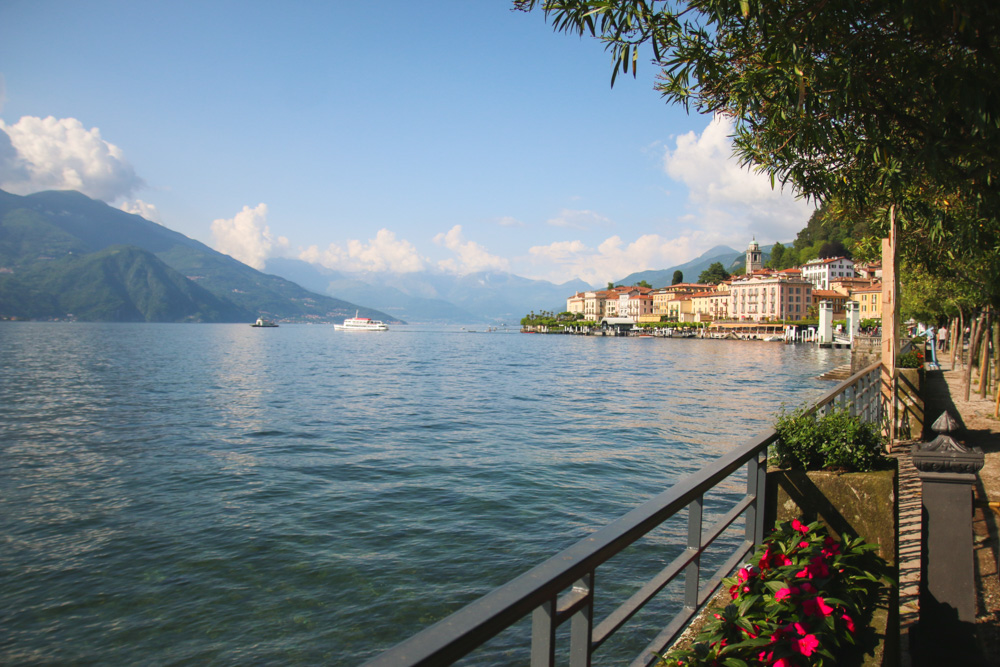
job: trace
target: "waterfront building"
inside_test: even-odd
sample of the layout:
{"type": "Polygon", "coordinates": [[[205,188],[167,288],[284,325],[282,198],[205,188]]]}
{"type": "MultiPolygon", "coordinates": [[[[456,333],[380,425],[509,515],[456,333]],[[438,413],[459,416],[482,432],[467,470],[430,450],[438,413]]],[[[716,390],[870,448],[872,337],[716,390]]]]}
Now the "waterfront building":
{"type": "Polygon", "coordinates": [[[626,317],[631,318],[633,322],[640,322],[642,317],[652,317],[653,313],[653,301],[650,288],[638,287],[634,287],[628,291],[624,291],[619,294],[619,298],[617,306],[617,313],[619,317],[626,317]]]}
{"type": "Polygon", "coordinates": [[[727,284],[725,289],[713,290],[691,294],[692,311],[696,321],[721,321],[729,318],[729,307],[731,294],[727,284]]]}
{"type": "Polygon", "coordinates": [[[845,277],[832,280],[830,284],[830,289],[835,291],[845,296],[849,296],[853,292],[859,289],[870,287],[874,282],[872,279],[860,277],[845,277]]]}
{"type": "Polygon", "coordinates": [[[802,277],[808,280],[818,289],[829,290],[832,280],[845,277],[855,277],[853,260],[843,257],[830,258],[811,260],[801,267],[802,277]]]}
{"type": "Polygon", "coordinates": [[[812,292],[812,304],[815,313],[819,313],[819,303],[822,301],[827,301],[832,303],[832,320],[846,319],[846,302],[849,300],[847,295],[834,290],[828,290],[814,289],[812,292]]]}
{"type": "Polygon", "coordinates": [[[792,273],[780,272],[759,272],[733,281],[730,288],[729,317],[739,321],[798,320],[807,316],[808,310],[812,303],[812,292],[813,286],[811,282],[792,273]]]}
{"type": "MultiPolygon", "coordinates": [[[[659,319],[653,321],[664,321],[670,318],[671,308],[668,304],[671,300],[680,295],[689,295],[708,290],[713,289],[713,285],[694,283],[678,283],[678,284],[653,290],[651,293],[653,301],[652,305],[653,309],[652,314],[659,319]]],[[[679,306],[675,304],[672,310],[679,311],[679,306]]]]}
{"type": "Polygon", "coordinates": [[[606,305],[609,295],[614,294],[617,299],[617,295],[612,291],[604,290],[597,290],[584,293],[584,319],[592,321],[600,321],[605,315],[606,305]]]}
{"type": "Polygon", "coordinates": [[[859,304],[859,314],[861,319],[881,319],[881,305],[882,283],[873,283],[872,285],[852,291],[849,299],[859,304]]]}
{"type": "Polygon", "coordinates": [[[855,266],[855,272],[858,276],[872,280],[881,280],[882,276],[881,262],[872,262],[855,266]]]}
{"type": "Polygon", "coordinates": [[[581,315],[585,313],[585,305],[586,297],[584,292],[578,292],[567,299],[566,311],[574,315],[581,314],[581,315]]]}

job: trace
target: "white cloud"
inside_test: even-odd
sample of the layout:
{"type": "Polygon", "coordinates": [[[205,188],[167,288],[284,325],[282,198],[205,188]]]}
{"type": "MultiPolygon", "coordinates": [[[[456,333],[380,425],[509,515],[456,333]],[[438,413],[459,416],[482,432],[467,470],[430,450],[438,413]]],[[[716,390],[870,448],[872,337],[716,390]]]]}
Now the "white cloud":
{"type": "Polygon", "coordinates": [[[740,167],[734,155],[730,136],[733,131],[732,121],[717,115],[699,136],[692,131],[677,137],[675,148],[665,150],[664,169],[671,178],[686,185],[689,190],[689,203],[694,208],[697,227],[706,232],[718,234],[720,240],[732,243],[744,242],[751,235],[764,242],[790,239],[804,226],[814,208],[813,204],[798,198],[789,190],[772,189],[769,177],[753,171],[751,167],[740,167]]]}
{"type": "Polygon", "coordinates": [[[259,270],[265,267],[267,258],[275,255],[279,249],[287,248],[289,244],[287,238],[273,236],[266,223],[268,211],[267,204],[261,203],[252,209],[247,205],[231,219],[217,219],[212,222],[211,228],[217,250],[259,270]]]}
{"type": "Polygon", "coordinates": [[[397,238],[393,232],[383,228],[366,244],[358,240],[349,240],[344,248],[332,243],[326,250],[320,250],[315,244],[301,251],[299,258],[308,262],[320,264],[328,268],[346,271],[364,271],[406,273],[422,271],[427,264],[410,242],[397,238]]]}
{"type": "Polygon", "coordinates": [[[496,220],[497,224],[503,227],[526,227],[525,223],[513,217],[509,216],[502,216],[496,220]]]}
{"type": "Polygon", "coordinates": [[[577,210],[563,209],[557,216],[548,220],[547,224],[552,226],[582,230],[596,226],[608,226],[612,224],[608,218],[590,210],[577,210]]]}
{"type": "Polygon", "coordinates": [[[146,219],[162,225],[163,221],[161,216],[155,205],[146,202],[140,199],[124,202],[118,207],[123,211],[140,216],[146,219]]]}
{"type": "Polygon", "coordinates": [[[493,270],[504,271],[509,270],[509,261],[504,258],[490,254],[484,246],[472,241],[467,241],[463,238],[461,225],[455,225],[446,233],[439,233],[434,238],[435,243],[448,249],[455,253],[457,257],[438,262],[439,267],[446,271],[463,275],[476,272],[493,270]]]}
{"type": "Polygon", "coordinates": [[[143,186],[143,182],[125,158],[120,148],[102,139],[98,128],[85,129],[80,121],[73,118],[57,119],[51,116],[43,119],[25,115],[16,124],[8,125],[0,119],[0,131],[6,135],[15,153],[12,158],[6,147],[7,142],[0,138],[0,187],[16,194],[28,194],[46,189],[77,190],[91,197],[110,202],[129,195],[135,190],[143,186]]]}
{"type": "Polygon", "coordinates": [[[633,272],[651,269],[661,269],[688,261],[694,254],[707,247],[712,241],[708,235],[697,232],[672,239],[653,234],[640,236],[633,242],[627,244],[617,235],[607,238],[595,249],[588,247],[579,240],[556,242],[546,246],[535,246],[529,249],[531,262],[540,269],[533,277],[560,283],[565,281],[568,276],[575,276],[591,284],[601,284],[614,280],[618,280],[633,272]]]}

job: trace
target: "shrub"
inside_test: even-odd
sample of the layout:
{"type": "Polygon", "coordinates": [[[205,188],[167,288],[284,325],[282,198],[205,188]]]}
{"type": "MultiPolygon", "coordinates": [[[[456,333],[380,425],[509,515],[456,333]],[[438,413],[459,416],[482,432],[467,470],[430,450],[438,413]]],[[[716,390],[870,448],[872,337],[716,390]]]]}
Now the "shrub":
{"type": "Polygon", "coordinates": [[[870,618],[881,582],[888,581],[889,566],[875,552],[875,547],[857,538],[833,539],[819,522],[806,525],[795,520],[779,524],[760,546],[752,562],[739,569],[736,577],[725,579],[732,601],[703,628],[691,648],[672,651],[661,657],[657,667],[727,665],[732,667],[760,664],[781,667],[836,664],[848,646],[854,644],[856,628],[870,618]]]}
{"type": "Polygon", "coordinates": [[[778,417],[775,424],[778,439],[772,449],[772,456],[777,467],[807,470],[837,470],[845,472],[866,472],[885,468],[889,462],[883,452],[884,442],[880,426],[863,422],[860,417],[852,416],[845,410],[833,410],[819,418],[802,407],[790,413],[783,412],[778,417]]]}
{"type": "Polygon", "coordinates": [[[924,354],[920,351],[911,351],[897,356],[896,368],[923,368],[924,362],[924,354]]]}

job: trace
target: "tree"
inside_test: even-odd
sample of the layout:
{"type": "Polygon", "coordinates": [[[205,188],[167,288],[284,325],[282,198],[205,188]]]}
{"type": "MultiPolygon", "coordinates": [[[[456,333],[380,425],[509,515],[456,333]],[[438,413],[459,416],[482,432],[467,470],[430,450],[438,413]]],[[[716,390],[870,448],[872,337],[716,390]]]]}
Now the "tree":
{"type": "MultiPolygon", "coordinates": [[[[901,250],[910,261],[934,259],[919,248],[922,243],[949,248],[950,257],[965,255],[993,264],[1000,252],[1000,123],[1000,4],[992,0],[943,0],[932,2],[889,0],[679,0],[670,3],[653,0],[515,0],[525,10],[541,4],[556,30],[599,36],[613,56],[612,86],[620,71],[636,74],[641,50],[661,69],[657,87],[668,100],[705,113],[716,113],[735,121],[734,147],[741,161],[769,174],[773,182],[791,185],[800,194],[867,218],[875,234],[883,235],[890,219],[901,225],[901,250]]],[[[924,266],[933,273],[943,266],[938,263],[924,266]]]]}
{"type": "Polygon", "coordinates": [[[827,241],[822,244],[818,253],[819,259],[824,259],[838,257],[849,257],[852,255],[841,241],[827,241]]]}
{"type": "Polygon", "coordinates": [[[671,282],[671,286],[676,285],[683,282],[683,274],[681,270],[674,270],[671,282]]]}
{"type": "Polygon", "coordinates": [[[637,284],[637,286],[649,289],[653,288],[652,287],[646,280],[640,280],[637,284]]]}
{"type": "Polygon", "coordinates": [[[785,246],[779,242],[776,242],[772,247],[769,259],[766,266],[769,268],[776,270],[787,268],[782,265],[785,258],[786,250],[785,246]]]}
{"type": "Polygon", "coordinates": [[[705,270],[699,275],[698,282],[704,284],[717,284],[729,278],[730,275],[721,262],[714,262],[705,270]]]}
{"type": "Polygon", "coordinates": [[[605,289],[609,290],[609,291],[614,289],[614,283],[609,281],[607,284],[607,288],[605,289]]]}

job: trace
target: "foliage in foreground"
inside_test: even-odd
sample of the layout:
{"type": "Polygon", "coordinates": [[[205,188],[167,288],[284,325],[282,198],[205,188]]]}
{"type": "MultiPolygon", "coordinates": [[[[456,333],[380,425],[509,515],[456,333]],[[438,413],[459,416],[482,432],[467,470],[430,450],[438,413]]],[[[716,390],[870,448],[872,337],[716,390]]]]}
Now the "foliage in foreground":
{"type": "Polygon", "coordinates": [[[887,579],[889,567],[875,552],[875,547],[857,538],[834,539],[820,523],[803,524],[795,520],[778,525],[773,533],[764,540],[753,560],[740,569],[736,577],[724,580],[733,600],[703,628],[691,648],[672,651],[661,657],[657,667],[682,667],[767,665],[777,667],[836,664],[845,650],[854,645],[857,628],[868,622],[882,581],[887,579]]]}
{"type": "Polygon", "coordinates": [[[880,425],[863,422],[860,417],[850,415],[846,410],[833,410],[820,417],[805,408],[799,408],[791,412],[782,412],[774,423],[778,438],[772,450],[772,455],[778,467],[805,470],[821,470],[828,469],[846,472],[866,472],[885,468],[889,461],[883,452],[884,442],[880,425]]]}

